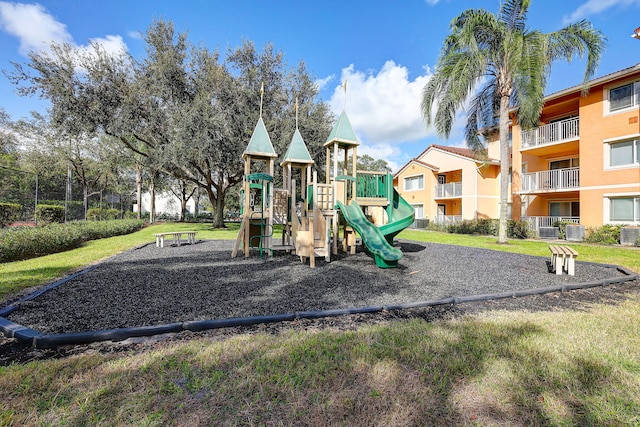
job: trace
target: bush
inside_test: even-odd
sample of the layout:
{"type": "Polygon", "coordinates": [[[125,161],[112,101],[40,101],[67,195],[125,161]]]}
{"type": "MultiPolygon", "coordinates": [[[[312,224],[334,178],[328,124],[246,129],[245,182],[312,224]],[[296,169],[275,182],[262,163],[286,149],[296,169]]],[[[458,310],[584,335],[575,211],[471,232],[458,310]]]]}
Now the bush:
{"type": "Polygon", "coordinates": [[[433,221],[430,221],[427,226],[425,230],[440,232],[448,232],[447,226],[446,225],[437,223],[433,221]]]}
{"type": "Polygon", "coordinates": [[[60,252],[78,247],[84,242],[92,240],[130,233],[141,229],[144,225],[144,221],[132,220],[117,220],[113,221],[89,222],[73,222],[66,224],[53,223],[45,226],[37,227],[17,227],[13,229],[5,229],[0,234],[0,262],[16,261],[60,252]]]}
{"type": "Polygon", "coordinates": [[[596,227],[588,228],[586,233],[585,242],[590,243],[610,245],[616,244],[620,244],[620,225],[604,225],[600,227],[596,227]]]}
{"type": "MultiPolygon", "coordinates": [[[[448,225],[446,229],[449,233],[460,234],[483,235],[488,235],[497,236],[499,224],[499,220],[495,219],[481,219],[479,220],[464,220],[460,222],[448,225]]],[[[532,237],[532,233],[527,222],[523,221],[508,220],[507,237],[511,238],[524,239],[532,237]]]]}
{"type": "Polygon", "coordinates": [[[38,221],[43,224],[60,223],[64,223],[65,217],[65,211],[63,206],[53,205],[38,204],[36,211],[36,217],[38,221]]]}
{"type": "Polygon", "coordinates": [[[102,208],[104,209],[96,208],[91,208],[87,210],[87,220],[95,221],[98,220],[102,221],[107,220],[115,220],[119,217],[121,212],[117,209],[109,208],[111,209],[102,208]]]}
{"type": "Polygon", "coordinates": [[[531,237],[535,234],[530,228],[528,222],[524,221],[520,221],[510,220],[508,223],[508,228],[507,233],[509,238],[522,239],[526,239],[531,237]]]}
{"type": "Polygon", "coordinates": [[[0,203],[0,228],[9,225],[18,219],[22,208],[21,204],[11,203],[0,203]]]}

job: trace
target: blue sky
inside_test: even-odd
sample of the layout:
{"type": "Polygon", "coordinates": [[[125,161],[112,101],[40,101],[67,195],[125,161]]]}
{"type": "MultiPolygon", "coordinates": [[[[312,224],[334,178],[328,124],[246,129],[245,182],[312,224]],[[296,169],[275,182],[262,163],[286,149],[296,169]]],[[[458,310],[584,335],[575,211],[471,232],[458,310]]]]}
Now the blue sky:
{"type": "MultiPolygon", "coordinates": [[[[113,50],[123,48],[138,58],[144,55],[144,45],[140,37],[154,19],[160,18],[173,21],[179,31],[187,31],[191,42],[222,51],[240,45],[243,39],[251,40],[260,48],[270,42],[282,53],[291,68],[303,59],[321,88],[321,95],[338,115],[345,105],[341,84],[344,79],[348,82],[346,111],[362,143],[359,152],[385,159],[396,170],[431,144],[464,146],[461,129],[464,120],[459,121],[449,140],[441,140],[425,127],[419,111],[420,94],[436,63],[442,42],[448,33],[451,20],[467,8],[481,8],[497,13],[500,0],[272,0],[268,1],[248,0],[48,0],[37,2],[0,1],[0,70],[12,70],[11,62],[26,62],[27,51],[43,49],[52,41],[65,41],[81,47],[94,40],[113,50]]],[[[640,24],[640,0],[532,0],[528,21],[529,27],[548,32],[580,19],[587,19],[609,39],[596,77],[640,63],[640,41],[629,37],[640,24]]],[[[15,119],[26,117],[31,110],[44,111],[47,105],[35,98],[20,98],[4,75],[0,75],[0,105],[15,119]]],[[[558,63],[553,66],[547,94],[581,83],[584,61],[576,60],[570,64],[558,63]]]]}

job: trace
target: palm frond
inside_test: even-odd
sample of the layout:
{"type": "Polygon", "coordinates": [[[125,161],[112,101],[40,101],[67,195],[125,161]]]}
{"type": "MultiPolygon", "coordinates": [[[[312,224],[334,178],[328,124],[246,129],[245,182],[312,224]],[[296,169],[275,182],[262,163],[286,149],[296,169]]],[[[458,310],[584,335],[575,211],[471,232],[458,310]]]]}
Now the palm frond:
{"type": "Polygon", "coordinates": [[[483,153],[486,151],[483,143],[479,136],[479,132],[483,129],[491,128],[498,124],[498,114],[499,102],[496,89],[495,78],[486,83],[474,96],[469,104],[467,112],[467,122],[465,128],[465,138],[467,146],[477,153],[483,153]]]}
{"type": "Polygon", "coordinates": [[[530,5],[530,0],[508,0],[501,4],[499,15],[500,22],[504,23],[508,30],[513,31],[513,30],[523,32],[526,26],[526,17],[528,9],[530,5]]]}
{"type": "Polygon", "coordinates": [[[578,55],[582,59],[586,53],[587,59],[584,77],[584,83],[593,76],[596,70],[602,54],[606,46],[606,36],[601,32],[593,27],[589,22],[583,20],[556,31],[548,34],[548,53],[550,61],[561,59],[571,62],[574,55],[578,55]]]}
{"type": "Polygon", "coordinates": [[[447,138],[450,133],[457,110],[462,108],[472,92],[478,80],[486,67],[486,61],[482,55],[473,55],[466,52],[455,52],[441,58],[434,74],[423,89],[422,110],[427,126],[434,126],[438,134],[447,138]],[[435,115],[432,114],[435,107],[435,115]]]}
{"type": "Polygon", "coordinates": [[[517,70],[513,77],[514,94],[512,101],[512,106],[518,106],[517,114],[519,124],[526,129],[537,126],[544,101],[544,93],[550,69],[550,64],[547,54],[547,37],[542,33],[535,31],[524,34],[522,38],[522,53],[517,70]]]}

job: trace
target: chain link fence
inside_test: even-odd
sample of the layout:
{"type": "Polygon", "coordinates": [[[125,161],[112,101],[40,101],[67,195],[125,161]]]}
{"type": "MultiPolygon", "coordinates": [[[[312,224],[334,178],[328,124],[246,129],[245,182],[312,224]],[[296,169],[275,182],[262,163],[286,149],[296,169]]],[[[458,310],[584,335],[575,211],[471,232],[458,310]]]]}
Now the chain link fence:
{"type": "MultiPolygon", "coordinates": [[[[21,205],[21,209],[17,223],[26,225],[37,224],[36,206],[51,205],[64,207],[65,215],[65,221],[82,220],[86,218],[86,214],[83,199],[83,186],[77,179],[70,179],[66,176],[58,175],[41,176],[27,171],[0,166],[0,203],[13,203],[21,205]]],[[[88,198],[88,208],[115,209],[121,213],[120,217],[131,211],[132,202],[135,196],[128,194],[119,194],[108,190],[93,193],[88,198]]]]}

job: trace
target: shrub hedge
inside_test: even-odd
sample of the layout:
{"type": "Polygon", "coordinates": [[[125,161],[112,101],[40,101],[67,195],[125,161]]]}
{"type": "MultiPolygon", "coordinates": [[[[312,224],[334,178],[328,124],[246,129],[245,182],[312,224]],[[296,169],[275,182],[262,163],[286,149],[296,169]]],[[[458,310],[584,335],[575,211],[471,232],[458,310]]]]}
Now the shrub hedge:
{"type": "Polygon", "coordinates": [[[588,228],[586,233],[585,242],[590,243],[610,245],[619,244],[620,242],[620,233],[621,225],[605,225],[598,227],[588,228]]]}
{"type": "MultiPolygon", "coordinates": [[[[480,219],[478,220],[466,220],[448,225],[445,230],[450,233],[460,234],[481,235],[490,235],[497,236],[499,220],[495,219],[480,219]]],[[[530,237],[534,237],[532,232],[529,228],[528,223],[523,221],[508,220],[507,236],[510,238],[525,239],[530,237]]]]}
{"type": "Polygon", "coordinates": [[[43,224],[60,223],[64,223],[65,217],[65,210],[63,206],[53,205],[37,204],[36,215],[38,222],[43,224]]]}
{"type": "Polygon", "coordinates": [[[91,208],[87,210],[87,220],[102,220],[100,221],[108,220],[113,220],[117,219],[122,214],[118,209],[108,208],[102,208],[104,209],[96,208],[91,208]]]}
{"type": "Polygon", "coordinates": [[[48,225],[36,227],[19,227],[4,229],[0,232],[0,262],[7,262],[27,259],[64,251],[78,247],[86,241],[126,234],[139,230],[144,226],[144,222],[136,220],[115,220],[95,222],[84,221],[65,224],[52,223],[48,225]]]}
{"type": "Polygon", "coordinates": [[[0,203],[0,228],[4,227],[14,222],[18,218],[22,208],[21,204],[11,203],[0,203]]]}

